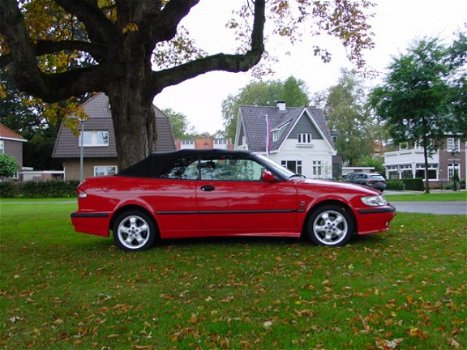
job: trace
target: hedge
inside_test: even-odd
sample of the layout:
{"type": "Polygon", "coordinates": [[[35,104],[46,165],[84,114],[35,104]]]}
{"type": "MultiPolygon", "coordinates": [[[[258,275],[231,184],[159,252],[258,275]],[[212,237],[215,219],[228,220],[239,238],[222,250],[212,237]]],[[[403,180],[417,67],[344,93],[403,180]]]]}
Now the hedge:
{"type": "Polygon", "coordinates": [[[419,178],[415,178],[417,179],[402,179],[402,182],[403,180],[405,186],[405,190],[422,191],[424,190],[424,184],[423,179],[419,178]]]}
{"type": "Polygon", "coordinates": [[[22,197],[29,198],[65,198],[76,197],[76,190],[79,183],[78,181],[58,181],[54,181],[36,182],[37,181],[23,182],[14,182],[10,181],[0,182],[0,198],[6,198],[22,197]]]}
{"type": "Polygon", "coordinates": [[[389,190],[394,190],[401,191],[405,190],[405,185],[403,181],[401,180],[397,180],[393,179],[391,180],[387,180],[386,183],[386,189],[389,190]]]}

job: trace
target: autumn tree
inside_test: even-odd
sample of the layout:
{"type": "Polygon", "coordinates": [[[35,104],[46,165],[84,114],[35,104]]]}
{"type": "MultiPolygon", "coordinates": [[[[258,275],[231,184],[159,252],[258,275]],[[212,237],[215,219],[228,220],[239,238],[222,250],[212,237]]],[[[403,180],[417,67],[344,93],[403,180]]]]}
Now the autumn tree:
{"type": "Polygon", "coordinates": [[[429,166],[428,159],[447,135],[452,133],[466,137],[465,131],[467,122],[465,110],[466,102],[466,77],[465,72],[467,61],[467,55],[465,50],[467,43],[466,37],[461,34],[452,44],[447,46],[441,43],[439,39],[433,38],[422,39],[411,46],[407,52],[393,59],[384,83],[373,90],[370,101],[378,116],[387,123],[390,134],[396,144],[404,142],[418,143],[423,147],[425,172],[425,191],[429,192],[428,170],[429,166]]]}
{"type": "Polygon", "coordinates": [[[307,88],[304,81],[290,77],[284,81],[277,80],[271,81],[255,81],[250,83],[241,89],[237,95],[230,95],[222,102],[222,114],[227,137],[234,139],[235,135],[239,108],[244,105],[273,106],[279,100],[285,101],[287,105],[292,107],[307,106],[309,103],[309,98],[307,92],[307,88]]]}
{"type": "MultiPolygon", "coordinates": [[[[348,49],[349,55],[359,66],[363,64],[362,50],[373,47],[367,22],[372,4],[369,0],[344,0],[324,1],[302,0],[246,0],[233,17],[227,21],[227,27],[235,31],[238,41],[238,50],[231,53],[209,54],[198,48],[187,30],[179,24],[200,1],[192,0],[1,0],[0,5],[0,67],[13,76],[19,89],[48,103],[54,103],[91,92],[103,92],[108,95],[112,113],[120,168],[124,168],[146,156],[155,149],[156,127],[152,106],[153,98],[165,88],[206,73],[217,70],[232,72],[248,71],[257,64],[265,53],[267,38],[275,35],[285,37],[292,41],[299,39],[306,31],[307,37],[324,33],[338,37],[348,49]],[[266,20],[271,22],[270,30],[264,31],[266,20]]],[[[313,52],[328,61],[331,55],[323,48],[315,47],[313,52]]]]}

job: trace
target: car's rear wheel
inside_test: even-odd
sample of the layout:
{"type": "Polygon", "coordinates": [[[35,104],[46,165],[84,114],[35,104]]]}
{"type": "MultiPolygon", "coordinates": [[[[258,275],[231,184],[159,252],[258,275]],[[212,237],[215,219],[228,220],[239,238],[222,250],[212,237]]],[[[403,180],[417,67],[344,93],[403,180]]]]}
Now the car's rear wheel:
{"type": "Polygon", "coordinates": [[[309,238],[314,244],[326,246],[342,246],[348,243],[351,238],[354,231],[354,222],[352,217],[346,208],[336,205],[325,205],[316,209],[309,218],[307,224],[307,233],[309,238]]]}
{"type": "Polygon", "coordinates": [[[133,210],[120,213],[114,222],[113,229],[114,239],[117,247],[125,251],[142,251],[148,249],[153,246],[157,234],[155,225],[151,217],[149,217],[145,212],[133,210]]]}

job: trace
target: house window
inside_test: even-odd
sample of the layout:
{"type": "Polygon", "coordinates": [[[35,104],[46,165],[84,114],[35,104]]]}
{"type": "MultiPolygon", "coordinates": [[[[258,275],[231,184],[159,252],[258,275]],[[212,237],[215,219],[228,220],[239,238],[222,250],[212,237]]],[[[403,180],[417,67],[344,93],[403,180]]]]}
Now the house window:
{"type": "Polygon", "coordinates": [[[400,168],[400,177],[403,179],[413,179],[412,165],[408,164],[409,165],[400,165],[399,170],[400,168]]]}
{"type": "MultiPolygon", "coordinates": [[[[102,147],[109,146],[109,132],[107,131],[84,131],[83,138],[83,146],[86,147],[102,147]]],[[[79,136],[79,146],[81,146],[81,133],[79,136]]]]}
{"type": "Polygon", "coordinates": [[[225,145],[227,144],[227,140],[224,138],[215,138],[214,141],[214,145],[225,145]]]}
{"type": "Polygon", "coordinates": [[[312,141],[312,134],[310,133],[300,133],[297,135],[298,143],[301,144],[310,144],[312,141]]]}
{"type": "Polygon", "coordinates": [[[272,138],[273,142],[277,141],[279,138],[279,130],[274,130],[272,133],[272,138]]]}
{"type": "Polygon", "coordinates": [[[195,144],[194,140],[181,140],[180,144],[180,148],[183,149],[195,149],[195,144]]]}
{"type": "MultiPolygon", "coordinates": [[[[428,179],[434,179],[432,180],[438,179],[438,168],[437,164],[429,164],[428,167],[428,179]]],[[[425,166],[423,163],[419,163],[417,164],[416,165],[416,171],[415,178],[420,178],[424,179],[425,177],[425,166]]]]}
{"type": "Polygon", "coordinates": [[[287,160],[283,160],[282,159],[281,164],[284,168],[286,168],[296,174],[302,174],[302,161],[299,160],[295,161],[287,160]]]}
{"type": "Polygon", "coordinates": [[[117,166],[94,166],[94,176],[104,176],[115,175],[117,172],[117,166]]]}
{"type": "Polygon", "coordinates": [[[214,138],[213,143],[213,147],[217,149],[227,149],[227,143],[228,143],[226,138],[214,138]]]}
{"type": "Polygon", "coordinates": [[[459,152],[460,150],[460,139],[458,138],[447,138],[447,151],[452,152],[459,152]]]}
{"type": "Polygon", "coordinates": [[[452,180],[453,177],[455,172],[457,172],[458,176],[460,175],[460,164],[458,163],[452,163],[448,164],[448,179],[451,180],[452,180]]]}
{"type": "Polygon", "coordinates": [[[0,140],[0,154],[4,154],[5,152],[4,141],[2,140],[0,140]]]}
{"type": "Polygon", "coordinates": [[[313,161],[313,176],[317,176],[318,177],[322,176],[322,162],[320,161],[313,161]]]}

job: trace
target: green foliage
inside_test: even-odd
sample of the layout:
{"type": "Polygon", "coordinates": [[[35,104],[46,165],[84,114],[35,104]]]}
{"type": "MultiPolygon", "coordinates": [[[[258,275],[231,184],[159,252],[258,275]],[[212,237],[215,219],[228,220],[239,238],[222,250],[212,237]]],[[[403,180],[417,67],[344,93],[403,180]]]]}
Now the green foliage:
{"type": "Polygon", "coordinates": [[[265,82],[261,81],[253,82],[242,88],[237,95],[230,95],[222,102],[222,114],[227,137],[234,140],[235,136],[239,107],[246,105],[269,106],[274,106],[277,100],[281,100],[285,101],[287,105],[292,107],[307,106],[310,102],[307,92],[307,88],[304,82],[293,77],[290,77],[283,82],[278,80],[265,82]]]}
{"type": "Polygon", "coordinates": [[[39,182],[35,181],[21,182],[0,182],[0,197],[5,198],[21,197],[26,198],[71,198],[76,197],[76,192],[79,182],[77,181],[58,181],[49,181],[39,182]]]}
{"type": "Polygon", "coordinates": [[[171,125],[173,135],[175,139],[184,139],[191,138],[196,135],[195,129],[190,124],[187,118],[184,114],[180,113],[168,108],[163,111],[167,116],[171,125]]]}
{"type": "Polygon", "coordinates": [[[367,167],[374,167],[376,172],[382,174],[384,174],[385,170],[384,165],[384,159],[378,157],[366,155],[359,158],[357,162],[356,166],[367,167]]]}
{"type": "Polygon", "coordinates": [[[16,172],[18,169],[15,158],[9,155],[5,154],[0,154],[0,178],[8,178],[14,176],[16,172]]]}
{"type": "Polygon", "coordinates": [[[338,84],[332,87],[328,90],[325,104],[325,112],[330,130],[337,131],[337,138],[335,144],[338,154],[341,155],[344,163],[353,166],[359,165],[358,159],[363,158],[370,158],[373,151],[373,144],[374,136],[372,130],[375,124],[365,104],[365,94],[362,83],[357,77],[356,72],[352,71],[342,70],[338,84]]]}
{"type": "Polygon", "coordinates": [[[452,344],[463,344],[465,312],[465,222],[463,217],[398,213],[389,232],[359,238],[345,248],[325,249],[297,240],[247,238],[164,242],[141,254],[128,254],[117,250],[110,239],[74,233],[69,216],[76,208],[75,201],[26,200],[0,201],[1,219],[0,251],[2,259],[0,308],[3,316],[0,338],[5,349],[189,349],[386,349],[388,344],[402,343],[395,349],[457,349],[452,344]]]}
{"type": "Polygon", "coordinates": [[[402,179],[403,182],[406,190],[423,191],[424,189],[423,183],[423,179],[419,178],[415,178],[417,179],[402,179]]]}
{"type": "Polygon", "coordinates": [[[392,190],[401,191],[405,190],[405,185],[403,181],[402,180],[390,179],[388,180],[386,180],[386,189],[388,190],[392,190]]]}
{"type": "Polygon", "coordinates": [[[17,190],[17,186],[15,186],[15,183],[11,181],[1,181],[0,184],[0,198],[12,198],[17,196],[18,194],[17,190]]]}
{"type": "MultiPolygon", "coordinates": [[[[464,72],[467,56],[462,49],[467,46],[465,36],[460,35],[459,39],[447,47],[441,44],[439,39],[434,38],[421,40],[410,47],[406,53],[394,58],[389,68],[389,72],[382,86],[375,88],[371,95],[370,102],[377,114],[388,126],[390,135],[396,144],[408,141],[413,143],[419,142],[425,151],[425,173],[428,174],[428,158],[436,149],[441,140],[449,133],[463,133],[464,139],[467,121],[465,109],[467,92],[464,72]]],[[[428,177],[424,187],[429,191],[428,177]]]]}

